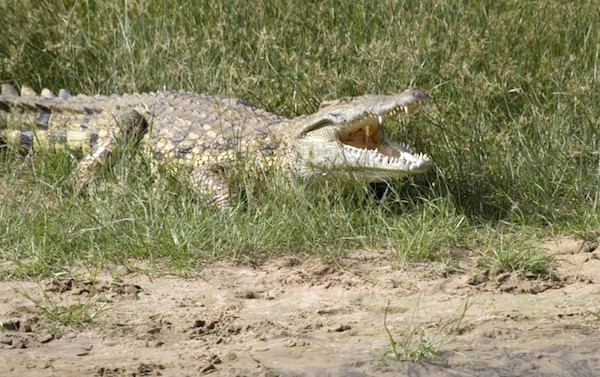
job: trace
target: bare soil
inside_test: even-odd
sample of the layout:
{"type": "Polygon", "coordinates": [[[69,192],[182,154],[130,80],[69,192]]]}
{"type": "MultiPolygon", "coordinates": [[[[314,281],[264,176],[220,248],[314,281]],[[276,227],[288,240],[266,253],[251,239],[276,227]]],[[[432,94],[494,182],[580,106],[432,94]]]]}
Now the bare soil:
{"type": "Polygon", "coordinates": [[[600,372],[600,253],[595,244],[567,239],[544,244],[556,256],[556,278],[543,279],[506,273],[490,277],[475,268],[472,259],[464,255],[459,265],[432,263],[403,267],[394,265],[384,251],[354,252],[333,264],[287,257],[255,268],[220,262],[207,266],[199,277],[154,276],[150,273],[95,276],[94,280],[75,278],[52,279],[42,282],[0,281],[0,376],[195,376],[207,374],[215,376],[563,376],[598,376],[600,372]],[[79,325],[58,325],[51,315],[84,305],[92,320],[79,325]],[[397,349],[415,356],[421,350],[424,362],[400,361],[393,356],[391,342],[383,321],[387,311],[387,328],[398,345],[397,349]]]}

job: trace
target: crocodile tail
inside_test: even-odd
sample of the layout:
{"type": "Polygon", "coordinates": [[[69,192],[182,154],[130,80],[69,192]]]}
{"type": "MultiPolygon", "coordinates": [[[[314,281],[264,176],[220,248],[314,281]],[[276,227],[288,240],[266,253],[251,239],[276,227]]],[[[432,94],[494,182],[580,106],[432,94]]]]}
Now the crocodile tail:
{"type": "Polygon", "coordinates": [[[61,91],[57,97],[48,89],[43,89],[39,95],[29,87],[23,85],[20,95],[12,85],[3,83],[0,98],[0,129],[9,127],[13,129],[26,130],[45,130],[50,128],[63,129],[79,129],[89,121],[92,110],[88,111],[82,106],[77,107],[69,104],[69,100],[70,96],[67,91],[61,91]]]}

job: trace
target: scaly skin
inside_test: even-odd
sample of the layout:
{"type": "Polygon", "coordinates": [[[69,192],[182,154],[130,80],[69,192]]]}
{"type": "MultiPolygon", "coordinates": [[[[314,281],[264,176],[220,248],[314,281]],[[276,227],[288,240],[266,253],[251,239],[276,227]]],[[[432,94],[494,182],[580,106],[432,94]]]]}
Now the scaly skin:
{"type": "Polygon", "coordinates": [[[316,113],[289,120],[256,108],[235,98],[201,95],[184,92],[173,92],[104,96],[71,96],[63,89],[57,98],[45,88],[40,96],[24,86],[20,96],[12,86],[3,83],[0,99],[0,144],[8,144],[27,149],[53,148],[63,146],[84,151],[85,155],[74,174],[77,186],[84,187],[94,176],[96,171],[106,164],[117,146],[130,139],[157,162],[176,169],[186,165],[190,170],[189,183],[216,205],[229,206],[229,188],[226,181],[228,168],[241,161],[251,168],[270,169],[278,166],[293,177],[322,179],[334,171],[348,174],[354,179],[370,181],[387,181],[425,172],[433,165],[426,155],[415,155],[406,147],[388,140],[382,121],[403,112],[410,113],[428,101],[428,95],[418,89],[410,89],[396,95],[368,95],[325,102],[316,113]]]}

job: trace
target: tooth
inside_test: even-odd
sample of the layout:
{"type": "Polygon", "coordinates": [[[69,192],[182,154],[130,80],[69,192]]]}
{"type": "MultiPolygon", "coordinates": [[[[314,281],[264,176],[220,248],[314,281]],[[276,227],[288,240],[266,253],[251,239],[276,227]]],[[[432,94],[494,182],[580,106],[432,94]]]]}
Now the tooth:
{"type": "Polygon", "coordinates": [[[409,107],[408,106],[404,106],[403,109],[405,113],[409,113],[409,107]]]}
{"type": "Polygon", "coordinates": [[[379,124],[381,125],[383,121],[383,119],[381,115],[379,115],[378,118],[379,124]]]}

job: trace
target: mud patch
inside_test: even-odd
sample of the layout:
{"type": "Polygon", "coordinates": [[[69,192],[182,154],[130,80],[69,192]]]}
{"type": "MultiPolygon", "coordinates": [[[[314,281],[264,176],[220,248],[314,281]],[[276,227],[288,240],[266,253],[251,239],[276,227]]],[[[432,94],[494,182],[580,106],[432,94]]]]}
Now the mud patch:
{"type": "Polygon", "coordinates": [[[596,340],[600,326],[600,260],[596,246],[569,240],[549,244],[548,249],[556,256],[558,280],[533,278],[516,274],[495,275],[495,281],[473,282],[473,268],[467,264],[453,266],[431,263],[402,268],[396,267],[379,252],[356,252],[337,261],[335,267],[318,261],[304,261],[287,257],[253,269],[220,262],[207,266],[201,278],[127,276],[121,281],[113,281],[109,275],[90,281],[83,279],[50,280],[40,283],[8,281],[0,282],[0,376],[130,376],[241,375],[284,376],[313,375],[348,376],[390,375],[430,376],[495,375],[564,375],[593,376],[600,367],[600,343],[596,340]],[[93,310],[103,307],[89,322],[60,325],[37,304],[45,300],[59,309],[84,304],[93,310]],[[389,333],[403,353],[431,351],[422,363],[395,360],[389,333]],[[387,334],[383,316],[387,316],[387,334]]]}

